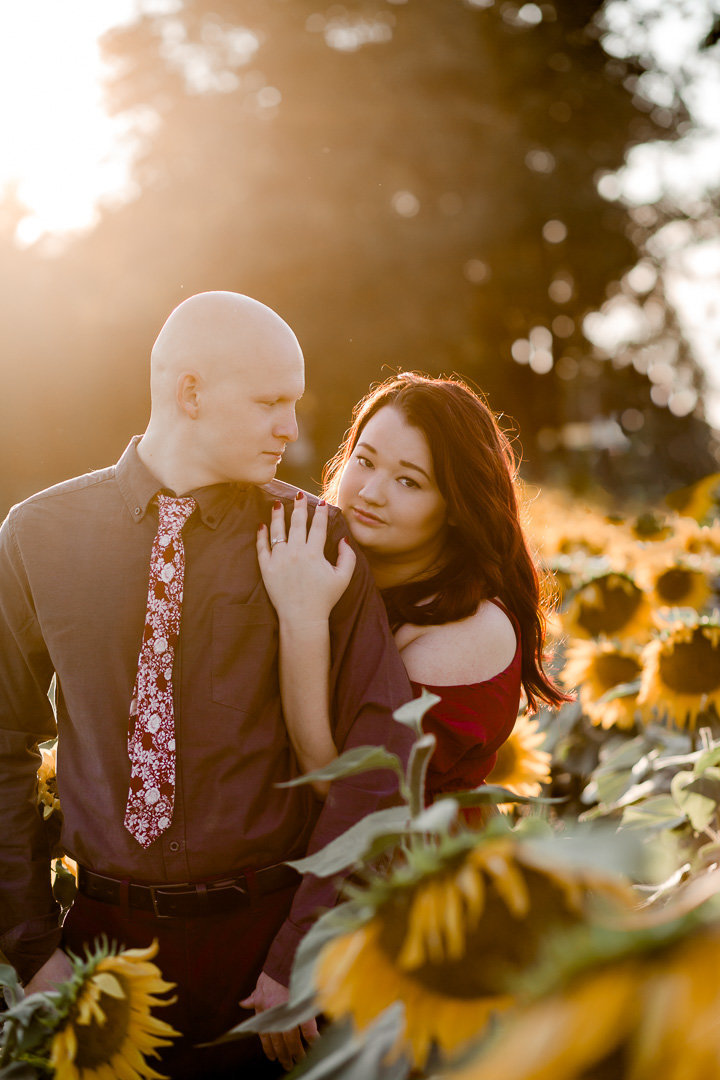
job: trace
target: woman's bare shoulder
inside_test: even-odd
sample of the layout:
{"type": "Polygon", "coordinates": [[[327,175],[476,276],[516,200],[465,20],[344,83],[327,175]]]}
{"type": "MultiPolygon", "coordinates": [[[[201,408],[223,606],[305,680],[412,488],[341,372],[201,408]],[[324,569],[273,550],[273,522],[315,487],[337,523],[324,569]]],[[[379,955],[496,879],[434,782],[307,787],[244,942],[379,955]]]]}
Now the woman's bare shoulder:
{"type": "Polygon", "coordinates": [[[404,626],[399,629],[395,638],[410,679],[417,683],[436,686],[445,685],[465,685],[485,681],[505,670],[513,660],[517,645],[516,634],[511,620],[503,609],[490,601],[482,601],[473,615],[451,623],[426,627],[404,626]]]}

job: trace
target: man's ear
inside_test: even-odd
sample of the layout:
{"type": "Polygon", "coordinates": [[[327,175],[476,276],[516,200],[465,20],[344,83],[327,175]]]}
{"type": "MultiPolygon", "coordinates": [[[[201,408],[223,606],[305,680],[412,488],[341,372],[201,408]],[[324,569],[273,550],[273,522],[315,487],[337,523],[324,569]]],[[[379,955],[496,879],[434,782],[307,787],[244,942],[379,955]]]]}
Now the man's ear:
{"type": "Polygon", "coordinates": [[[182,373],[178,378],[176,390],[176,396],[177,402],[182,412],[192,419],[196,419],[198,415],[200,406],[200,378],[197,373],[190,371],[182,373]]]}

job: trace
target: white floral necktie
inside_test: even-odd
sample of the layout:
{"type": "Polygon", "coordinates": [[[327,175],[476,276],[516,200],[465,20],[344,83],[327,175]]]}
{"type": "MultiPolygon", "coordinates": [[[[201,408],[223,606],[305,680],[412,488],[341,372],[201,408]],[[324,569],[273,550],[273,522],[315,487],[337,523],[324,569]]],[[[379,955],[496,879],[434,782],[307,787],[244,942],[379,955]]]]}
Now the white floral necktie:
{"type": "Polygon", "coordinates": [[[175,649],[179,633],[184,577],[184,550],[181,531],[197,504],[192,497],[176,498],[160,494],[158,498],[159,522],[151,553],[146,619],[130,713],[128,748],[131,764],[131,778],[124,825],[143,847],[147,847],[170,826],[173,814],[175,787],[175,733],[172,678],[175,649]]]}

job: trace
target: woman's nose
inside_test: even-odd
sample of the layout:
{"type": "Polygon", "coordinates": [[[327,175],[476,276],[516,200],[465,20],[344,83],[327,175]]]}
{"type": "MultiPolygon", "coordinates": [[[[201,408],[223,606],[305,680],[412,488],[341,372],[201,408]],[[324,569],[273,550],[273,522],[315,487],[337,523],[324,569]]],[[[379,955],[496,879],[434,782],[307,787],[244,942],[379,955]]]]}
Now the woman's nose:
{"type": "Polygon", "coordinates": [[[366,479],[360,490],[359,494],[367,502],[376,505],[380,505],[385,501],[384,486],[381,478],[374,474],[366,479]]]}

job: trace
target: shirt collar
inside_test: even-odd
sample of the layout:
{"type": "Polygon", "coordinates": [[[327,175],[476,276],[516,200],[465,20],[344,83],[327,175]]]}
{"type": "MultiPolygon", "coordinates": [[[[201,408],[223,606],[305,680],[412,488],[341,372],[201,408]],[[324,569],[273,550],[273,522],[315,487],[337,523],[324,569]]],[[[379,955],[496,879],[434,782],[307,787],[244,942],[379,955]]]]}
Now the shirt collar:
{"type": "MultiPolygon", "coordinates": [[[[163,490],[163,486],[140,459],[137,448],[142,436],[134,436],[115,467],[118,485],[128,510],[135,521],[142,521],[157,493],[163,490]]],[[[232,504],[247,493],[247,487],[232,483],[219,483],[188,492],[197,502],[200,517],[204,524],[212,529],[217,528],[232,504]]]]}

